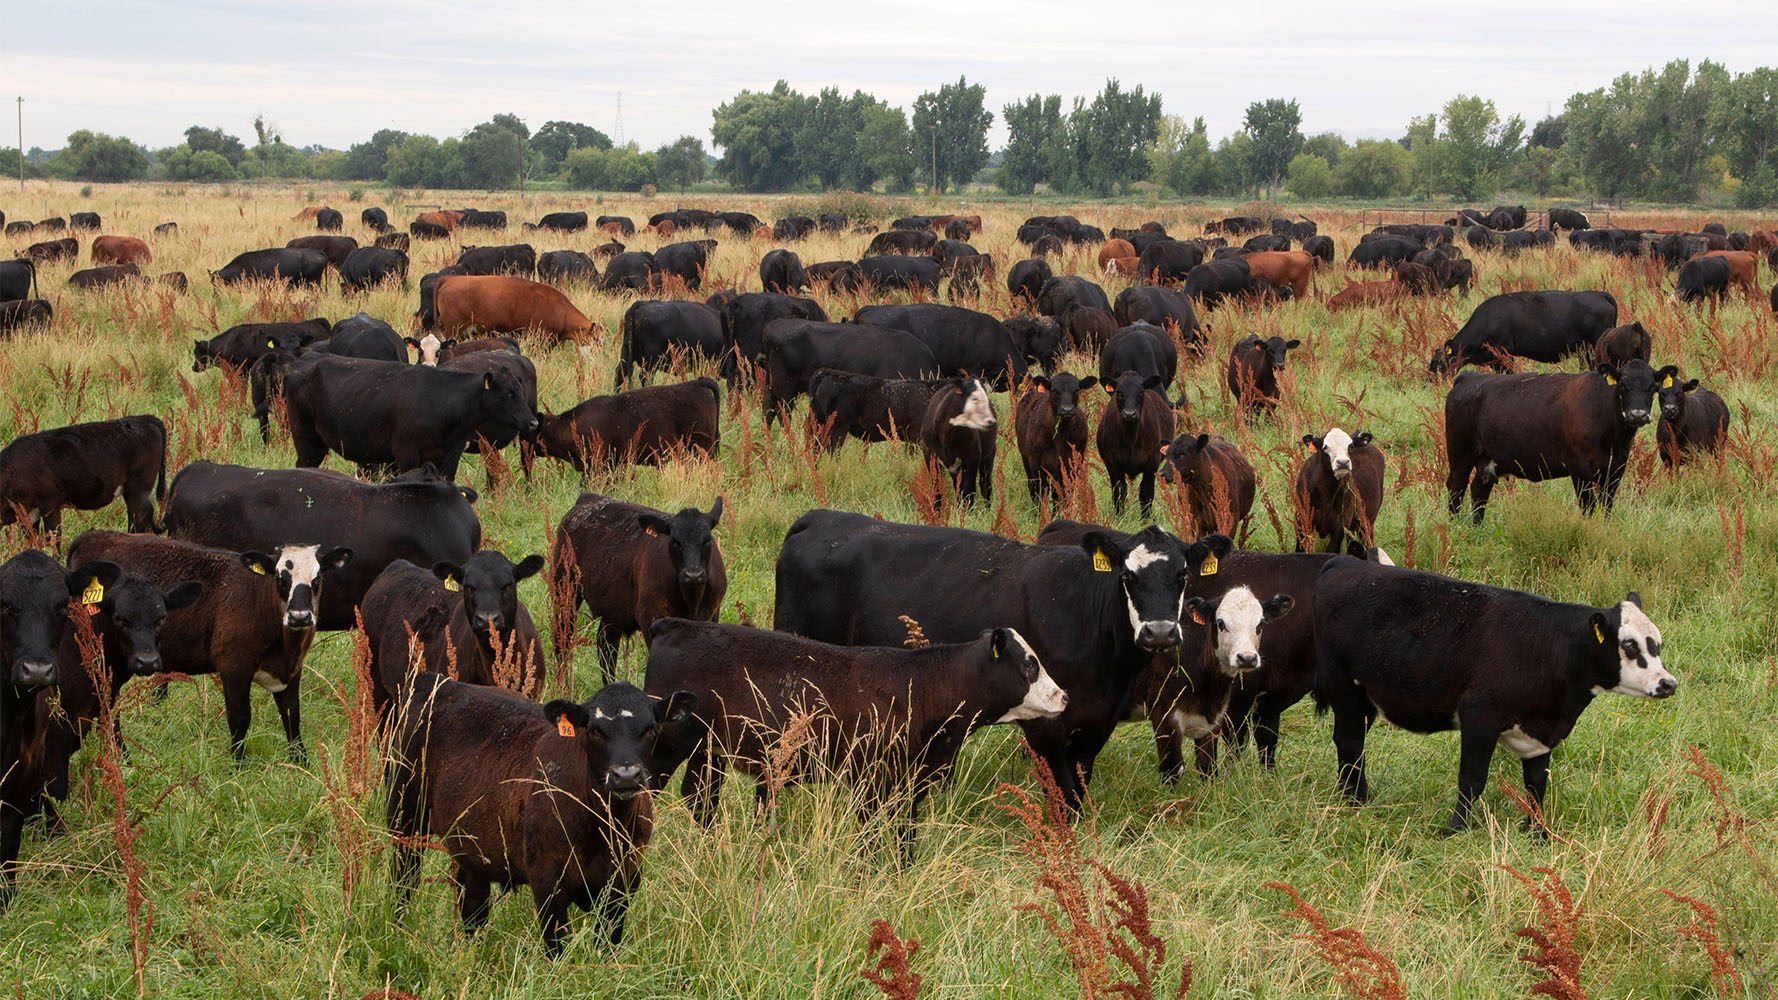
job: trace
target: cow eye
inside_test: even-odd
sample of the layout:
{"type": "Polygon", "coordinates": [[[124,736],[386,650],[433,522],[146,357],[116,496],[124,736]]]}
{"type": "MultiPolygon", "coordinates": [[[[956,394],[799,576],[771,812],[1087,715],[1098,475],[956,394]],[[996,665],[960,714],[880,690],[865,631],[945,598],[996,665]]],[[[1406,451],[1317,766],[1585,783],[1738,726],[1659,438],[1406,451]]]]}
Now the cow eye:
{"type": "Polygon", "coordinates": [[[1220,618],[1218,618],[1215,623],[1218,630],[1227,631],[1227,626],[1226,621],[1220,618]]]}

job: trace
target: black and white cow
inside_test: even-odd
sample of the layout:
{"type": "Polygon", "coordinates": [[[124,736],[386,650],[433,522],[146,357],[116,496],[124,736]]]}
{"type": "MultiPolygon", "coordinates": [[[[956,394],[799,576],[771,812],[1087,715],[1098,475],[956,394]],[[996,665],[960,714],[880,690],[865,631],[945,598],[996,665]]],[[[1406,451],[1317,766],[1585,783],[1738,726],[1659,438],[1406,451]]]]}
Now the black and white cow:
{"type": "Polygon", "coordinates": [[[1609,608],[1558,602],[1533,594],[1342,557],[1332,560],[1316,582],[1314,631],[1318,665],[1317,708],[1332,708],[1340,789],[1358,804],[1370,798],[1364,756],[1365,733],[1379,712],[1400,728],[1419,733],[1461,731],[1457,803],[1448,828],[1452,833],[1464,829],[1472,802],[1483,792],[1495,746],[1501,744],[1521,759],[1525,789],[1540,807],[1545,796],[1551,750],[1568,736],[1585,707],[1602,692],[1659,699],[1673,695],[1678,683],[1662,662],[1662,634],[1645,613],[1635,592],[1609,608]]]}

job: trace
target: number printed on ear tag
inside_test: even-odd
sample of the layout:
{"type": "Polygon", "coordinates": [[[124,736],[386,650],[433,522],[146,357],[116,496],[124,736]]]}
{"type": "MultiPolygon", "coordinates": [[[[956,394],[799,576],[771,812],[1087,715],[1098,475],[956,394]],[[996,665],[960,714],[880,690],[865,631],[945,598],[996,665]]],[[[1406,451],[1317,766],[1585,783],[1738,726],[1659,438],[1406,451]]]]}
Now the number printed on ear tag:
{"type": "Polygon", "coordinates": [[[1108,556],[1103,551],[1095,551],[1093,555],[1093,565],[1095,570],[1099,572],[1112,572],[1114,568],[1108,556]]]}
{"type": "Polygon", "coordinates": [[[1219,564],[1214,552],[1206,555],[1200,565],[1199,576],[1207,576],[1216,575],[1219,570],[1219,564]]]}
{"type": "Polygon", "coordinates": [[[460,590],[460,585],[454,576],[448,576],[444,578],[443,585],[445,589],[452,592],[456,592],[460,590]]]}
{"type": "Polygon", "coordinates": [[[557,728],[558,734],[564,737],[573,738],[576,734],[576,730],[566,715],[563,715],[558,718],[557,728]]]}
{"type": "Polygon", "coordinates": [[[91,580],[83,591],[81,599],[85,605],[96,605],[102,602],[105,589],[102,583],[96,578],[91,580]]]}

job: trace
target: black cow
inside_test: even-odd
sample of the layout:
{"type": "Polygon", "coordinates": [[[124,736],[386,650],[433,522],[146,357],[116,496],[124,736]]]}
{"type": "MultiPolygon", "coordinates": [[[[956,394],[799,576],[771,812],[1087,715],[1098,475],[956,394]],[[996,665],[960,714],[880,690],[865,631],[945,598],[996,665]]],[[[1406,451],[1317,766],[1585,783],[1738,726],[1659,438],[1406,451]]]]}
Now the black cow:
{"type": "Polygon", "coordinates": [[[581,211],[576,212],[555,212],[544,215],[537,224],[537,228],[567,233],[583,231],[588,227],[588,213],[581,211]]]}
{"type": "Polygon", "coordinates": [[[773,235],[775,239],[788,241],[803,239],[816,230],[817,225],[814,219],[807,216],[798,215],[782,218],[776,221],[773,226],[773,235]]]}
{"type": "Polygon", "coordinates": [[[1455,336],[1449,340],[1432,357],[1428,369],[1435,375],[1443,375],[1469,365],[1487,365],[1498,370],[1504,366],[1503,354],[1549,363],[1557,362],[1573,353],[1590,352],[1597,338],[1616,324],[1618,308],[1614,297],[1603,291],[1522,291],[1493,296],[1478,305],[1455,336]]]}
{"type": "Polygon", "coordinates": [[[765,291],[789,294],[800,292],[809,286],[809,278],[798,256],[792,250],[776,249],[765,254],[759,266],[760,280],[765,291]]]}
{"type": "Polygon", "coordinates": [[[837,293],[858,293],[866,290],[865,278],[853,261],[837,260],[812,264],[805,269],[811,283],[837,293]]]}
{"type": "Polygon", "coordinates": [[[1674,298],[1678,301],[1688,303],[1707,298],[1721,298],[1727,291],[1731,278],[1731,271],[1728,259],[1720,256],[1701,256],[1685,262],[1679,270],[1674,298]]]}
{"type": "Polygon", "coordinates": [[[459,267],[452,265],[423,276],[419,284],[419,307],[415,315],[419,320],[421,329],[428,330],[436,328],[435,291],[437,282],[440,278],[467,273],[459,267]]]}
{"type": "Polygon", "coordinates": [[[1112,378],[1101,377],[1100,385],[1111,397],[1101,414],[1096,431],[1096,444],[1111,484],[1114,510],[1121,514],[1127,497],[1128,480],[1135,479],[1139,484],[1139,498],[1144,518],[1151,516],[1156,475],[1163,459],[1163,448],[1175,435],[1175,414],[1165,392],[1165,384],[1158,375],[1143,375],[1127,370],[1112,378]]]}
{"type": "Polygon", "coordinates": [[[997,390],[1008,389],[1008,375],[1015,386],[1025,378],[1027,366],[1023,353],[1004,324],[989,314],[951,305],[918,303],[898,306],[868,306],[860,308],[853,316],[854,323],[905,331],[926,344],[940,365],[940,374],[947,376],[980,376],[988,378],[997,390]]]}
{"type": "Polygon", "coordinates": [[[326,340],[310,344],[305,353],[324,353],[336,356],[403,363],[408,361],[406,343],[390,324],[361,311],[334,324],[330,335],[326,340]]]}
{"type": "Polygon", "coordinates": [[[48,300],[38,299],[19,299],[21,300],[0,301],[0,333],[5,333],[19,326],[34,322],[49,322],[53,317],[53,310],[48,300]]]}
{"type": "Polygon", "coordinates": [[[1633,361],[1621,367],[1602,366],[1598,371],[1579,374],[1462,374],[1447,395],[1445,421],[1450,470],[1447,480],[1450,513],[1458,513],[1467,482],[1476,523],[1481,523],[1493,485],[1503,475],[1538,481],[1565,476],[1571,477],[1582,513],[1591,513],[1601,502],[1609,512],[1636,432],[1651,420],[1657,375],[1645,362],[1633,361]]]}
{"type": "Polygon", "coordinates": [[[1112,311],[1116,321],[1121,327],[1141,322],[1179,333],[1189,352],[1198,353],[1208,344],[1190,299],[1181,291],[1173,289],[1138,285],[1127,288],[1119,294],[1112,311]]]}
{"type": "Polygon", "coordinates": [[[361,224],[380,233],[388,231],[390,224],[386,211],[382,208],[373,206],[363,209],[360,214],[361,224]]]}
{"type": "Polygon", "coordinates": [[[1132,371],[1142,376],[1159,376],[1162,386],[1171,385],[1176,377],[1178,363],[1176,346],[1164,330],[1142,320],[1116,331],[1100,353],[1098,373],[1101,385],[1109,385],[1123,372],[1132,371]]]}
{"type": "Polygon", "coordinates": [[[456,263],[465,275],[509,275],[531,278],[535,272],[536,256],[534,248],[528,244],[491,246],[465,246],[459,254],[456,263]]]}
{"type": "Polygon", "coordinates": [[[1277,375],[1286,368],[1287,352],[1300,346],[1300,339],[1286,339],[1276,336],[1263,339],[1257,335],[1249,335],[1233,344],[1227,368],[1227,383],[1231,394],[1239,406],[1250,412],[1273,412],[1280,397],[1277,375]]]}
{"type": "Polygon", "coordinates": [[[315,469],[261,469],[199,461],[187,465],[173,479],[162,518],[168,537],[236,551],[275,551],[290,539],[308,539],[353,550],[352,562],[337,571],[316,603],[316,628],[339,631],[354,627],[354,610],[381,570],[399,558],[427,567],[439,562],[464,563],[481,545],[481,525],[473,506],[476,490],[451,484],[429,468],[418,469],[381,484],[363,482],[335,472],[315,469]]]}
{"type": "Polygon", "coordinates": [[[265,354],[280,350],[294,354],[315,341],[328,338],[333,325],[325,318],[317,317],[299,322],[243,324],[231,327],[209,340],[194,341],[193,372],[202,372],[214,364],[221,364],[237,370],[243,370],[265,354]]]}
{"type": "Polygon", "coordinates": [[[664,246],[654,252],[654,263],[662,277],[670,275],[678,277],[689,291],[699,290],[709,263],[709,255],[717,246],[716,240],[706,239],[674,243],[664,246]]]}
{"type": "Polygon", "coordinates": [[[643,290],[658,284],[660,269],[653,254],[645,251],[630,251],[617,254],[608,263],[600,286],[603,291],[626,290],[643,290]]]}
{"type": "Polygon", "coordinates": [[[938,262],[929,257],[906,256],[894,254],[865,256],[855,265],[870,288],[880,293],[898,290],[912,291],[923,294],[935,294],[939,288],[941,272],[938,262]]]}
{"type": "Polygon", "coordinates": [[[1205,248],[1201,243],[1162,239],[1153,242],[1140,252],[1137,271],[1139,281],[1146,285],[1174,285],[1184,282],[1192,270],[1204,261],[1205,248]]]}
{"type": "Polygon", "coordinates": [[[1064,328],[1056,319],[1049,317],[1032,317],[1020,316],[1005,320],[1003,324],[1012,337],[1015,344],[1028,363],[1038,364],[1047,372],[1054,370],[1066,340],[1064,328]]]}
{"type": "Polygon", "coordinates": [[[664,370],[676,355],[689,360],[693,355],[719,361],[724,355],[725,343],[721,315],[717,310],[701,302],[678,300],[642,300],[633,304],[625,313],[621,323],[622,338],[613,391],[621,391],[634,369],[639,368],[644,372],[664,370]]]}
{"type": "Polygon", "coordinates": [[[827,322],[828,316],[819,303],[812,299],[768,292],[740,294],[724,302],[720,309],[724,348],[720,371],[731,387],[737,384],[742,372],[751,372],[754,365],[760,362],[765,328],[773,320],[790,318],[827,322]]]}
{"type": "Polygon", "coordinates": [[[904,331],[853,324],[843,324],[780,318],[767,324],[762,339],[762,363],[767,374],[761,402],[767,424],[773,423],[782,409],[787,414],[795,399],[808,391],[813,375],[824,367],[887,378],[931,378],[940,375],[940,365],[929,347],[920,339],[904,331]]]}
{"type": "Polygon", "coordinates": [[[1266,220],[1251,216],[1239,216],[1206,223],[1205,233],[1218,233],[1230,236],[1243,236],[1251,233],[1265,231],[1268,227],[1266,220]]]}
{"type": "Polygon", "coordinates": [[[1587,215],[1577,210],[1561,208],[1550,208],[1547,213],[1550,229],[1558,231],[1564,230],[1577,231],[1591,229],[1590,221],[1587,215]]]}
{"type": "Polygon", "coordinates": [[[789,528],[776,562],[775,626],[782,631],[836,644],[900,646],[908,633],[900,615],[914,619],[932,643],[967,642],[988,628],[1016,628],[1068,695],[1068,706],[1057,718],[1019,721],[1034,751],[1048,765],[1071,807],[1081,803],[1097,755],[1129,708],[1133,684],[1149,665],[1151,652],[1178,647],[1187,553],[1194,548],[1153,525],[1124,541],[1093,532],[1074,547],[1030,546],[979,531],[888,523],[845,511],[817,510],[804,514],[789,528]]]}
{"type": "Polygon", "coordinates": [[[35,264],[28,257],[9,261],[0,261],[0,301],[23,300],[31,297],[35,286],[35,264]]]}
{"type": "Polygon", "coordinates": [[[211,272],[213,281],[229,284],[249,280],[281,280],[291,284],[315,285],[320,283],[328,263],[326,255],[318,250],[280,248],[249,251],[239,254],[221,270],[211,272]]]}
{"type": "Polygon", "coordinates": [[[599,279],[596,263],[587,255],[575,250],[554,250],[545,252],[538,257],[536,270],[537,280],[558,285],[576,282],[592,285],[599,279]]]}
{"type": "Polygon", "coordinates": [[[914,230],[894,229],[877,234],[868,244],[863,256],[925,254],[930,253],[938,239],[937,234],[928,228],[914,230]]]}
{"type": "Polygon", "coordinates": [[[68,282],[70,286],[84,290],[100,289],[143,277],[139,267],[134,262],[118,265],[111,265],[79,270],[70,275],[68,282]]]}
{"type": "Polygon", "coordinates": [[[457,224],[463,228],[488,229],[498,230],[507,228],[507,219],[504,211],[479,210],[472,208],[464,208],[459,210],[461,214],[457,224]]]}
{"type": "Polygon", "coordinates": [[[600,215],[595,219],[594,224],[597,228],[605,229],[609,226],[616,226],[618,235],[627,237],[635,234],[636,230],[632,219],[626,216],[600,215]]]}
{"type": "Polygon", "coordinates": [[[1037,311],[1044,316],[1063,316],[1074,306],[1100,309],[1109,312],[1111,308],[1110,301],[1101,287],[1092,281],[1077,276],[1068,275],[1049,278],[1043,282],[1037,298],[1037,311]]]}
{"type": "Polygon", "coordinates": [[[343,227],[343,215],[340,211],[330,208],[322,208],[315,214],[316,228],[324,232],[339,232],[343,227]]]}
{"type": "Polygon", "coordinates": [[[1340,788],[1353,802],[1366,803],[1370,795],[1364,757],[1365,734],[1377,714],[1411,732],[1461,731],[1457,804],[1448,827],[1452,833],[1465,828],[1471,806],[1485,787],[1493,751],[1501,744],[1521,759],[1524,785],[1536,807],[1544,802],[1551,750],[1569,735],[1583,710],[1597,694],[1606,692],[1660,699],[1674,694],[1678,683],[1662,662],[1662,638],[1634,593],[1611,608],[1558,602],[1533,594],[1341,557],[1330,562],[1317,583],[1314,627],[1319,673],[1316,695],[1319,708],[1332,708],[1340,788]]]}
{"type": "Polygon", "coordinates": [[[1523,250],[1554,246],[1554,237],[1550,230],[1542,228],[1531,230],[1516,230],[1505,234],[1501,244],[1502,250],[1510,256],[1523,250]]]}
{"type": "Polygon", "coordinates": [[[410,234],[393,231],[383,233],[376,238],[374,246],[388,249],[397,250],[406,254],[411,248],[410,234]]]}
{"type": "Polygon", "coordinates": [[[1330,265],[1334,262],[1336,251],[1335,244],[1330,236],[1320,235],[1311,235],[1301,241],[1301,249],[1325,263],[1330,265]]]}
{"type": "Polygon", "coordinates": [[[808,423],[811,433],[826,451],[837,450],[848,436],[868,442],[894,440],[911,443],[919,439],[928,405],[936,393],[951,380],[885,378],[823,368],[810,379],[810,409],[808,423]]]}
{"type": "Polygon", "coordinates": [[[1238,258],[1207,261],[1192,269],[1185,282],[1184,293],[1205,310],[1215,308],[1224,298],[1246,294],[1252,282],[1253,276],[1247,262],[1238,258]]]}
{"type": "Polygon", "coordinates": [[[1409,261],[1425,247],[1418,240],[1404,236],[1387,235],[1379,238],[1363,240],[1350,251],[1347,260],[1348,266],[1362,268],[1387,268],[1398,262],[1409,261]]]}
{"type": "Polygon", "coordinates": [[[1665,467],[1674,468],[1688,460],[1694,451],[1717,455],[1725,445],[1730,413],[1722,398],[1709,390],[1700,388],[1698,379],[1685,380],[1677,366],[1667,365],[1655,373],[1660,380],[1657,390],[1660,414],[1657,430],[1657,451],[1665,467]]]}
{"type": "Polygon", "coordinates": [[[358,246],[356,239],[348,236],[306,236],[293,239],[286,244],[287,248],[318,250],[326,256],[330,265],[338,269],[358,246]]]}
{"type": "Polygon", "coordinates": [[[342,295],[357,291],[365,291],[392,278],[398,278],[406,288],[409,260],[407,254],[399,250],[372,246],[353,249],[340,266],[341,288],[342,295]]]}
{"type": "Polygon", "coordinates": [[[97,230],[102,227],[101,216],[96,212],[74,212],[69,217],[69,228],[76,230],[97,230]]]}

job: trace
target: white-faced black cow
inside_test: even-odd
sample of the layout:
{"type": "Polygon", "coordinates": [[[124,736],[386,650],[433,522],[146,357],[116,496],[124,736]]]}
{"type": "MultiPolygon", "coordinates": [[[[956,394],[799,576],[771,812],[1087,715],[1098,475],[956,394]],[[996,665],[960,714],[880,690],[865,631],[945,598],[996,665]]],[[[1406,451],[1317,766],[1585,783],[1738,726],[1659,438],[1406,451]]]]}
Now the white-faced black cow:
{"type": "Polygon", "coordinates": [[[1662,634],[1644,612],[1637,594],[1609,608],[1558,602],[1536,595],[1341,557],[1330,563],[1317,582],[1314,629],[1319,671],[1316,694],[1318,709],[1332,708],[1341,791],[1360,804],[1370,799],[1363,749],[1367,730],[1378,712],[1400,728],[1421,733],[1461,730],[1457,804],[1448,829],[1463,830],[1473,801],[1482,793],[1497,743],[1520,757],[1525,787],[1535,804],[1543,803],[1551,750],[1569,735],[1583,710],[1599,693],[1661,699],[1674,694],[1678,683],[1662,662],[1662,634]]]}
{"type": "Polygon", "coordinates": [[[1295,486],[1295,498],[1300,510],[1296,551],[1311,549],[1300,522],[1304,515],[1317,542],[1325,541],[1325,552],[1340,552],[1349,537],[1368,545],[1372,542],[1375,522],[1383,499],[1386,458],[1368,431],[1353,436],[1335,426],[1322,436],[1304,435],[1301,443],[1314,449],[1299,470],[1295,486]]]}
{"type": "Polygon", "coordinates": [[[922,418],[920,438],[926,460],[930,465],[947,471],[961,501],[968,504],[979,494],[984,501],[991,501],[994,460],[997,448],[997,418],[985,380],[967,377],[950,380],[934,393],[922,418]]]}

